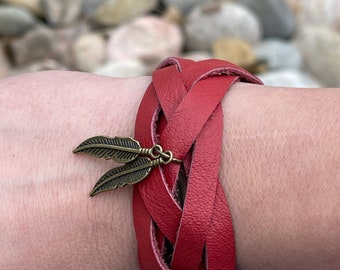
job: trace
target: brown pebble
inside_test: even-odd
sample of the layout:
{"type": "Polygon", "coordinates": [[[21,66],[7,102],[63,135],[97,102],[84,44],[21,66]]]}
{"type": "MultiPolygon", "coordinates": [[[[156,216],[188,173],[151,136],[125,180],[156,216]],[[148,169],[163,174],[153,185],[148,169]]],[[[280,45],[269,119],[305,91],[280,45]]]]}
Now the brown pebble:
{"type": "Polygon", "coordinates": [[[255,65],[256,59],[255,54],[253,49],[249,43],[243,40],[236,38],[223,38],[218,40],[213,43],[213,56],[216,58],[228,61],[245,68],[255,65]]]}

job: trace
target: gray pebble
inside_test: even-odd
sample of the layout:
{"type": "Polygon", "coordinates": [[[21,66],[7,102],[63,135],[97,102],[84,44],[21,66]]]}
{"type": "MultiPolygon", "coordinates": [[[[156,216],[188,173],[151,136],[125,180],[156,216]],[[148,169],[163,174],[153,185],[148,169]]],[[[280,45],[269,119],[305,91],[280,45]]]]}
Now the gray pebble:
{"type": "Polygon", "coordinates": [[[11,45],[11,49],[14,54],[14,60],[16,65],[25,65],[37,60],[40,60],[46,58],[54,58],[55,54],[54,46],[57,41],[55,39],[52,30],[46,27],[41,26],[29,31],[22,37],[12,41],[11,45]]]}
{"type": "Polygon", "coordinates": [[[272,71],[267,72],[260,74],[256,75],[262,80],[265,85],[272,86],[285,87],[308,88],[317,88],[322,87],[318,81],[314,78],[308,74],[300,70],[296,69],[280,69],[282,70],[272,71]]]}
{"type": "Polygon", "coordinates": [[[16,36],[22,34],[34,26],[35,22],[35,18],[32,15],[27,9],[15,6],[0,5],[0,35],[7,36],[16,36]]]}
{"type": "Polygon", "coordinates": [[[302,68],[303,62],[301,54],[297,47],[291,42],[277,39],[269,39],[262,42],[255,47],[255,54],[257,59],[265,61],[269,69],[290,68],[302,68]]]}
{"type": "MultiPolygon", "coordinates": [[[[26,8],[35,14],[40,16],[41,14],[42,16],[41,0],[2,0],[3,3],[7,3],[8,4],[21,6],[26,8]]],[[[1,3],[1,0],[0,1],[1,3]]]]}
{"type": "Polygon", "coordinates": [[[296,19],[293,13],[287,4],[286,0],[239,0],[239,2],[244,4],[248,6],[252,11],[256,13],[262,24],[263,30],[263,38],[271,37],[286,38],[292,36],[296,29],[296,19]]]}
{"type": "Polygon", "coordinates": [[[309,27],[305,26],[300,32],[297,39],[299,49],[302,53],[307,69],[317,78],[321,81],[328,87],[340,87],[340,78],[339,74],[340,66],[340,34],[324,26],[313,26],[309,27]]]}
{"type": "Polygon", "coordinates": [[[46,18],[48,22],[52,25],[65,25],[70,24],[78,20],[82,10],[82,0],[41,0],[41,2],[44,12],[46,18]]]}
{"type": "Polygon", "coordinates": [[[236,37],[247,41],[250,43],[257,43],[261,37],[261,30],[259,22],[256,16],[247,8],[237,3],[229,2],[217,2],[198,6],[192,10],[188,16],[186,25],[185,26],[185,30],[187,37],[187,47],[192,50],[210,50],[214,41],[226,37],[236,37]]]}
{"type": "Polygon", "coordinates": [[[96,24],[102,26],[113,26],[118,24],[124,21],[132,19],[138,16],[146,13],[152,10],[157,4],[157,0],[104,0],[86,0],[84,3],[84,11],[87,16],[96,24]]]}
{"type": "Polygon", "coordinates": [[[212,2],[212,0],[173,0],[164,0],[164,3],[168,6],[175,6],[185,14],[192,10],[196,5],[212,2]]]}
{"type": "Polygon", "coordinates": [[[299,16],[301,25],[305,25],[309,26],[314,25],[325,25],[340,33],[340,16],[339,12],[340,8],[340,0],[326,0],[328,1],[322,0],[304,0],[299,2],[299,16]]]}
{"type": "Polygon", "coordinates": [[[104,2],[105,4],[106,0],[83,0],[83,14],[84,14],[86,18],[91,18],[95,13],[98,7],[100,7],[104,2]]]}

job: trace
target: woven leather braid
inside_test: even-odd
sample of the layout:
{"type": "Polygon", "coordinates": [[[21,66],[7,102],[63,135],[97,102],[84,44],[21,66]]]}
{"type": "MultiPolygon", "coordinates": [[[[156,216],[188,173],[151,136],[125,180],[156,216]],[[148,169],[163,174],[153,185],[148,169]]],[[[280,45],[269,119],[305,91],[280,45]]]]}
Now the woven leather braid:
{"type": "Polygon", "coordinates": [[[182,164],[173,163],[154,169],[148,177],[134,188],[133,206],[135,229],[138,242],[139,262],[142,269],[209,269],[236,269],[235,243],[231,217],[226,198],[218,178],[219,173],[222,143],[223,119],[221,100],[232,84],[238,81],[261,84],[258,79],[244,70],[228,62],[217,60],[208,60],[197,62],[175,58],[170,58],[165,60],[153,74],[153,81],[149,86],[141,102],[135,125],[135,138],[145,147],[151,147],[156,144],[162,145],[163,149],[171,150],[176,158],[183,160],[182,164]]]}

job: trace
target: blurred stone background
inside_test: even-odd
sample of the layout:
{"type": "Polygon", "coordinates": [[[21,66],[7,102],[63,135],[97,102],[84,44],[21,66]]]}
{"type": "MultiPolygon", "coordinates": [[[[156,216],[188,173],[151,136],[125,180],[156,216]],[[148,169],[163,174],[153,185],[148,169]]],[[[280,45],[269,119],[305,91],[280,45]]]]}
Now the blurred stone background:
{"type": "Polygon", "coordinates": [[[28,72],[55,69],[84,71],[114,77],[128,77],[149,75],[161,60],[169,56],[178,56],[199,60],[213,57],[231,61],[255,73],[268,85],[303,87],[335,87],[340,85],[340,0],[108,0],[0,0],[0,78],[28,72]]]}

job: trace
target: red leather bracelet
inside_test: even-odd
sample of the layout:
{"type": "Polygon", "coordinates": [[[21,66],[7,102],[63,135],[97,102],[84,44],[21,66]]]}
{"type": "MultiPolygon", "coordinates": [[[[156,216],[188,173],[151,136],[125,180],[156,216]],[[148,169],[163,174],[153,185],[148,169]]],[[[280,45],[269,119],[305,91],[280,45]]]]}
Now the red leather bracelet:
{"type": "Polygon", "coordinates": [[[261,84],[260,80],[243,69],[228,62],[217,60],[208,60],[197,62],[176,58],[170,58],[165,60],[153,74],[153,80],[142,99],[135,123],[135,138],[97,136],[87,139],[75,149],[73,153],[85,153],[101,158],[112,159],[125,165],[114,168],[106,173],[98,180],[90,194],[92,196],[115,188],[138,183],[134,188],[133,203],[134,224],[138,243],[139,262],[142,269],[154,270],[163,269],[195,269],[230,270],[236,268],[236,257],[234,236],[231,216],[224,193],[218,178],[222,144],[223,118],[221,100],[232,85],[238,81],[261,84]]]}
{"type": "Polygon", "coordinates": [[[138,242],[139,261],[141,269],[219,269],[236,269],[236,258],[234,234],[231,217],[226,198],[219,180],[219,173],[222,142],[223,118],[221,100],[231,86],[238,81],[261,84],[260,80],[243,69],[228,62],[217,60],[208,60],[197,62],[176,58],[170,58],[165,60],[153,74],[152,81],[143,98],[137,116],[135,127],[135,138],[145,147],[152,147],[157,144],[171,151],[176,159],[183,160],[182,164],[173,162],[164,166],[158,166],[152,170],[146,180],[140,182],[134,187],[133,204],[134,223],[138,242]]]}

